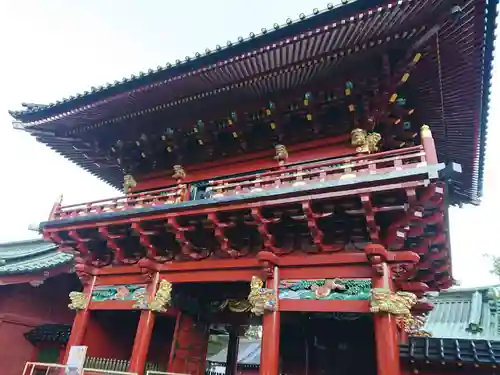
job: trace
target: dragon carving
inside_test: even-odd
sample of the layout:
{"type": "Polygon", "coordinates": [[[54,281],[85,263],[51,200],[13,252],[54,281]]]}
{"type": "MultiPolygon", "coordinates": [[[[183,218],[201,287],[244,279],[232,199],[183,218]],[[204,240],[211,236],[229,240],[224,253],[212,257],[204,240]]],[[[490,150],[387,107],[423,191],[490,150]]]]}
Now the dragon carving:
{"type": "Polygon", "coordinates": [[[166,312],[168,308],[171,304],[172,284],[166,280],[161,280],[157,291],[152,301],[148,304],[149,310],[156,312],[166,312]]]}
{"type": "Polygon", "coordinates": [[[380,142],[382,138],[380,134],[375,132],[369,133],[365,130],[359,128],[355,128],[351,133],[351,144],[356,147],[356,152],[362,154],[370,154],[378,152],[379,148],[380,142]]]}
{"type": "Polygon", "coordinates": [[[221,310],[227,309],[226,308],[232,312],[242,313],[244,312],[248,312],[252,310],[252,306],[249,300],[242,300],[228,299],[223,301],[220,307],[220,311],[221,310]]]}
{"type": "Polygon", "coordinates": [[[392,293],[390,290],[381,288],[374,288],[371,293],[370,310],[373,313],[387,313],[398,316],[406,316],[410,314],[411,309],[417,302],[417,298],[414,293],[402,292],[392,293]]]}
{"type": "Polygon", "coordinates": [[[69,294],[70,302],[69,306],[68,304],[69,309],[79,311],[84,310],[86,309],[88,304],[88,300],[85,294],[81,292],[76,292],[74,291],[69,294]]]}
{"type": "Polygon", "coordinates": [[[393,293],[387,289],[376,288],[372,290],[370,305],[370,311],[374,313],[388,313],[396,316],[396,321],[399,328],[403,330],[411,336],[429,337],[433,336],[430,333],[422,329],[425,323],[425,319],[411,315],[411,308],[417,303],[417,298],[415,294],[401,291],[393,293]]]}
{"type": "Polygon", "coordinates": [[[259,278],[253,275],[250,286],[250,291],[249,295],[247,299],[251,306],[250,311],[254,314],[258,316],[263,315],[265,311],[276,311],[277,305],[276,292],[272,289],[268,288],[264,288],[264,282],[259,278]]]}

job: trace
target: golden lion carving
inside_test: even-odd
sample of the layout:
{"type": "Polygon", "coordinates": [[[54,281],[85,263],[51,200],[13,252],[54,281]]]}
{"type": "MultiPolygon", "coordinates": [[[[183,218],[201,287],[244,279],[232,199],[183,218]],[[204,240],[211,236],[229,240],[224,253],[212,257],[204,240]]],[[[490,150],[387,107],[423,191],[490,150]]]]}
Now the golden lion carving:
{"type": "Polygon", "coordinates": [[[289,155],[288,156],[288,152],[286,146],[282,145],[283,144],[279,144],[275,146],[275,155],[274,159],[281,163],[287,160],[289,155]]]}
{"type": "Polygon", "coordinates": [[[264,285],[263,281],[259,277],[254,276],[251,281],[250,288],[250,293],[247,299],[251,306],[250,311],[254,314],[258,316],[263,315],[265,311],[276,311],[277,305],[276,292],[272,289],[263,287],[264,285]]]}
{"type": "Polygon", "coordinates": [[[359,128],[356,128],[351,133],[351,144],[356,147],[356,152],[359,153],[371,154],[379,151],[379,145],[382,138],[380,134],[373,132],[368,134],[367,131],[359,128]]]}
{"type": "Polygon", "coordinates": [[[166,312],[168,307],[171,305],[172,284],[166,280],[161,280],[157,291],[152,301],[148,304],[149,310],[156,312],[166,312]]]}
{"type": "Polygon", "coordinates": [[[128,174],[124,176],[123,191],[124,189],[125,194],[127,194],[131,192],[131,189],[135,188],[137,185],[137,183],[132,175],[128,174]]]}
{"type": "Polygon", "coordinates": [[[185,178],[186,177],[186,173],[182,165],[174,165],[173,168],[173,172],[172,178],[176,179],[177,180],[181,180],[185,178]]]}
{"type": "Polygon", "coordinates": [[[88,302],[88,300],[85,294],[81,292],[76,292],[74,291],[69,294],[70,302],[69,306],[68,304],[69,309],[78,311],[86,309],[88,302]]]}

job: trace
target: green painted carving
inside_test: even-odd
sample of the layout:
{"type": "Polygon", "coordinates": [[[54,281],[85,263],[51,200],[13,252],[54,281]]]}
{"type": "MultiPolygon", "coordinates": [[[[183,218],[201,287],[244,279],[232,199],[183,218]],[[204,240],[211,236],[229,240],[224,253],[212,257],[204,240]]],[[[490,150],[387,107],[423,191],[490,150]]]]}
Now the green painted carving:
{"type": "Polygon", "coordinates": [[[146,285],[112,285],[110,286],[97,286],[92,290],[91,300],[99,302],[106,301],[118,300],[123,301],[137,301],[139,302],[143,300],[146,292],[146,285]]]}
{"type": "Polygon", "coordinates": [[[320,279],[318,280],[281,280],[279,287],[279,299],[312,300],[368,300],[371,295],[371,281],[359,279],[320,279]]]}

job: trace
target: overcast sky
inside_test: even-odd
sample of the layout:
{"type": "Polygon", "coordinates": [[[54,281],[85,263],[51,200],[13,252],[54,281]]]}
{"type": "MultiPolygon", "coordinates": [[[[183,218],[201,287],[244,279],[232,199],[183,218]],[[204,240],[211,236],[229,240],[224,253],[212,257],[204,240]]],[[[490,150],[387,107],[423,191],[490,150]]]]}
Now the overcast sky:
{"type": "MultiPolygon", "coordinates": [[[[66,203],[74,203],[114,196],[115,191],[22,132],[13,130],[7,109],[18,109],[21,102],[48,103],[122,77],[174,61],[215,46],[259,30],[263,27],[269,28],[276,22],[283,23],[289,17],[296,19],[300,13],[311,13],[314,7],[325,9],[327,2],[320,0],[299,1],[295,0],[243,0],[179,1],[151,0],[147,1],[115,0],[86,1],[48,0],[17,0],[3,2],[0,6],[0,71],[2,75],[0,82],[0,196],[3,200],[0,211],[0,242],[32,238],[35,234],[27,230],[29,223],[45,220],[57,196],[63,192],[66,203]]],[[[498,168],[494,162],[500,163],[500,147],[492,147],[499,136],[500,106],[492,106],[490,111],[486,163],[486,179],[482,206],[451,209],[451,224],[454,276],[466,287],[498,282],[496,278],[489,274],[488,262],[483,253],[500,254],[496,234],[500,200],[495,194],[499,193],[498,168]]],[[[495,63],[491,103],[499,103],[499,91],[498,63],[495,63]]]]}

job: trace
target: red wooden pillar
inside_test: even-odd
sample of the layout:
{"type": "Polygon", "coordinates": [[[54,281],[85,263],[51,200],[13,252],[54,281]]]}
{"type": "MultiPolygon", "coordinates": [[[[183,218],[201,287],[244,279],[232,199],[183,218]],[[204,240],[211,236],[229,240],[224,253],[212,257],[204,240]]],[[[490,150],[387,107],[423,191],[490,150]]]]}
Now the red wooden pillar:
{"type": "MultiPolygon", "coordinates": [[[[69,352],[72,346],[78,346],[83,344],[84,337],[88,324],[90,316],[90,312],[88,309],[88,302],[87,305],[84,309],[77,312],[72,326],[71,333],[66,346],[63,363],[64,364],[66,363],[69,355],[69,352]]],[[[95,283],[96,278],[94,275],[90,280],[84,287],[83,293],[87,296],[89,303],[91,296],[93,287],[95,283]]]]}
{"type": "Polygon", "coordinates": [[[129,371],[138,373],[139,375],[143,374],[147,357],[150,342],[155,320],[155,313],[149,310],[145,311],[142,311],[140,317],[132,351],[130,362],[129,371]]]}
{"type": "MultiPolygon", "coordinates": [[[[279,354],[280,338],[280,323],[279,300],[276,311],[272,312],[265,312],[263,318],[262,344],[261,347],[260,375],[279,375],[279,360],[280,352],[279,354]]],[[[273,278],[267,280],[266,287],[274,289],[278,293],[279,274],[278,267],[275,265],[273,273],[273,278]]],[[[279,297],[277,294],[277,300],[279,297]]]]}
{"type": "MultiPolygon", "coordinates": [[[[135,337],[130,360],[129,371],[137,373],[138,375],[142,375],[144,372],[148,351],[156,317],[155,313],[150,310],[143,310],[141,313],[135,337]]],[[[148,300],[154,297],[157,287],[159,279],[159,275],[157,272],[152,282],[148,285],[147,296],[148,300]]]]}
{"type": "MultiPolygon", "coordinates": [[[[378,313],[373,316],[374,322],[375,339],[376,349],[377,371],[378,375],[400,375],[401,371],[399,354],[398,329],[396,321],[396,316],[388,313],[378,313]]],[[[389,289],[392,293],[393,287],[390,268],[386,262],[382,260],[377,266],[377,270],[372,279],[372,288],[378,288],[389,289]]]]}
{"type": "Polygon", "coordinates": [[[404,328],[405,327],[401,327],[399,330],[399,342],[402,344],[408,343],[408,334],[404,328]]]}
{"type": "Polygon", "coordinates": [[[438,158],[434,140],[429,126],[424,124],[421,128],[420,134],[421,142],[425,152],[426,156],[426,160],[428,164],[438,164],[438,158]]]}
{"type": "Polygon", "coordinates": [[[229,338],[227,354],[225,375],[237,375],[238,356],[239,342],[238,330],[237,327],[232,327],[229,332],[229,338]]]}

